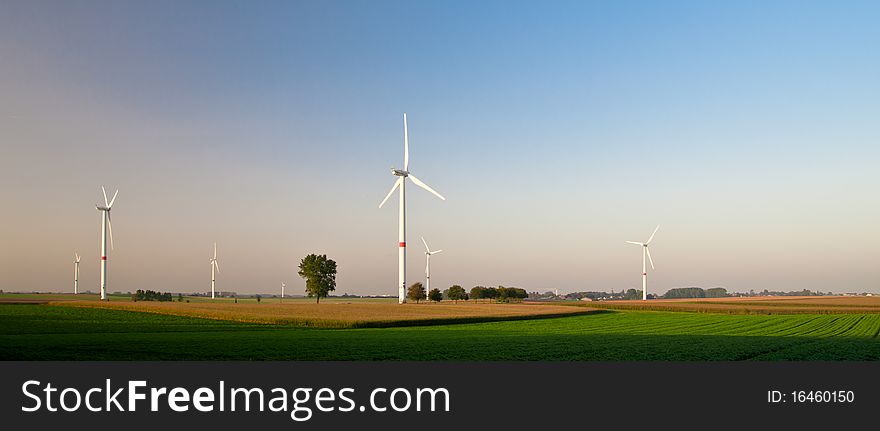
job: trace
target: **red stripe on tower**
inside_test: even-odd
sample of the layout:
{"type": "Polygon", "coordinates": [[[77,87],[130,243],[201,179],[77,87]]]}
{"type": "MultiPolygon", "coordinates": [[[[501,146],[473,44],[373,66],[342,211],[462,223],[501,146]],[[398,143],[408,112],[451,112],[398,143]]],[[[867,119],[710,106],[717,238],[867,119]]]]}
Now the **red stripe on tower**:
{"type": "Polygon", "coordinates": [[[106,256],[102,256],[101,259],[102,260],[107,260],[107,257],[106,256]]]}
{"type": "Polygon", "coordinates": [[[406,243],[404,242],[399,242],[399,247],[406,247],[406,243]]]}

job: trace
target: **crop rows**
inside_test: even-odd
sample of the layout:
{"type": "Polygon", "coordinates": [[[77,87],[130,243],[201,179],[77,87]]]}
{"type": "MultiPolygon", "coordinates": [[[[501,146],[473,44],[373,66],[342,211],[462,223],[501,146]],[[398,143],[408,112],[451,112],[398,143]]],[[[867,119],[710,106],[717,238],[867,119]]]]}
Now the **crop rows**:
{"type": "Polygon", "coordinates": [[[0,305],[0,359],[124,359],[355,360],[755,360],[880,360],[880,314],[851,315],[742,315],[654,312],[610,312],[560,318],[412,327],[344,329],[309,329],[272,325],[249,324],[114,310],[28,305],[0,305]]]}

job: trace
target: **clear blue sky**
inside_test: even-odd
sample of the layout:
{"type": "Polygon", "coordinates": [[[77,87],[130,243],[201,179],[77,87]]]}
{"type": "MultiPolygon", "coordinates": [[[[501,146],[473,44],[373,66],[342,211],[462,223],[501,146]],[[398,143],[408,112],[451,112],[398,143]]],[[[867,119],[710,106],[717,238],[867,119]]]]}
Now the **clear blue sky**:
{"type": "Polygon", "coordinates": [[[230,2],[6,1],[0,5],[0,289],[70,291],[73,250],[83,255],[81,286],[97,289],[100,215],[94,208],[102,185],[121,189],[113,214],[117,249],[110,254],[109,290],[205,291],[209,285],[211,243],[218,241],[221,269],[217,288],[242,292],[274,292],[283,280],[297,292],[296,264],[307,252],[327,253],[340,264],[338,293],[397,294],[396,206],[375,208],[393,181],[388,168],[402,165],[402,112],[410,114],[411,170],[449,198],[445,203],[409,187],[409,282],[423,280],[424,260],[419,235],[446,252],[431,260],[434,285],[511,285],[533,290],[617,290],[640,286],[641,252],[624,240],[644,240],[659,222],[649,291],[661,293],[673,287],[880,292],[876,274],[880,236],[880,168],[880,54],[880,3],[855,1],[627,2],[230,2]]]}

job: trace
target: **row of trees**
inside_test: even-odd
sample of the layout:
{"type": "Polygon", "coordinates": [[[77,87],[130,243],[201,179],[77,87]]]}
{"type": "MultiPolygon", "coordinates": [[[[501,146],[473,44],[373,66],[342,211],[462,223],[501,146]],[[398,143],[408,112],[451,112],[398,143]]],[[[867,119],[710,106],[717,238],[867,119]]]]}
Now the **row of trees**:
{"type": "Polygon", "coordinates": [[[528,298],[528,293],[525,289],[501,286],[493,287],[475,286],[469,292],[459,285],[454,285],[442,292],[438,289],[434,288],[427,292],[422,282],[416,282],[407,289],[407,298],[417,303],[423,300],[428,300],[438,302],[444,299],[455,301],[464,300],[464,301],[471,300],[488,299],[506,302],[528,298]]]}
{"type": "Polygon", "coordinates": [[[419,302],[426,299],[437,302],[441,301],[443,299],[443,295],[440,290],[435,288],[427,292],[424,286],[421,282],[416,282],[407,289],[407,298],[412,301],[419,302]]]}
{"type": "Polygon", "coordinates": [[[491,287],[476,286],[471,289],[469,296],[470,298],[475,300],[484,299],[492,299],[505,302],[508,302],[512,300],[520,300],[528,298],[528,292],[524,289],[512,287],[503,287],[505,286],[491,287]]]}
{"type": "Polygon", "coordinates": [[[663,297],[667,299],[684,298],[714,298],[727,297],[728,293],[726,289],[718,287],[716,288],[704,289],[697,287],[687,287],[685,288],[675,288],[668,291],[666,293],[663,297]]]}
{"type": "Polygon", "coordinates": [[[132,300],[136,302],[139,301],[159,301],[164,302],[173,300],[171,292],[161,293],[156,291],[148,290],[142,290],[138,289],[132,296],[132,300]]]}

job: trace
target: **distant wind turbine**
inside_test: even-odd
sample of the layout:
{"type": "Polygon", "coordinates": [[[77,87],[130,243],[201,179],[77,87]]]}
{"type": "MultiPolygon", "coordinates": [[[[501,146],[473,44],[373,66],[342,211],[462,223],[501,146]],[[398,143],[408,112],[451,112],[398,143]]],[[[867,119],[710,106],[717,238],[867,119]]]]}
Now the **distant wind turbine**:
{"type": "Polygon", "coordinates": [[[112,233],[112,225],[110,215],[110,211],[115,200],[118,194],[118,188],[108,203],[105,187],[101,187],[105,203],[105,206],[96,205],[97,210],[102,211],[101,252],[101,267],[100,300],[106,300],[107,253],[107,238],[109,230],[110,243],[111,249],[114,249],[112,233]]]}
{"type": "Polygon", "coordinates": [[[641,242],[627,241],[625,242],[632,244],[639,245],[643,247],[643,267],[642,272],[643,290],[643,300],[647,300],[647,274],[646,257],[650,264],[653,271],[654,267],[653,261],[651,257],[650,252],[648,247],[657,231],[659,228],[658,224],[654,231],[646,242],[642,243],[641,242]]]}
{"type": "Polygon", "coordinates": [[[283,282],[281,282],[281,299],[283,302],[284,294],[284,290],[286,286],[287,285],[283,282]]]}
{"type": "Polygon", "coordinates": [[[74,294],[78,294],[78,280],[80,269],[79,271],[79,266],[81,259],[77,252],[75,252],[75,257],[74,284],[74,294]]]}
{"type": "Polygon", "coordinates": [[[210,260],[211,265],[212,269],[211,292],[211,298],[215,300],[215,271],[219,274],[219,264],[217,258],[217,247],[215,242],[214,245],[214,251],[213,256],[210,260]]]}
{"type": "Polygon", "coordinates": [[[428,245],[423,237],[421,238],[426,249],[425,253],[426,257],[426,283],[427,287],[426,292],[430,292],[431,287],[430,286],[430,257],[435,254],[437,254],[443,251],[441,248],[441,250],[431,251],[428,245]]]}
{"type": "Polygon", "coordinates": [[[394,183],[390,191],[379,205],[379,209],[386,203],[396,189],[399,189],[399,240],[398,244],[399,270],[399,282],[398,286],[399,302],[402,304],[406,302],[406,255],[405,222],[406,215],[405,206],[405,190],[406,178],[409,178],[416,185],[424,189],[433,194],[442,200],[446,199],[426,184],[420,180],[408,171],[409,156],[406,112],[403,116],[404,122],[404,158],[403,169],[399,170],[394,168],[391,169],[392,175],[399,177],[394,183]]]}

